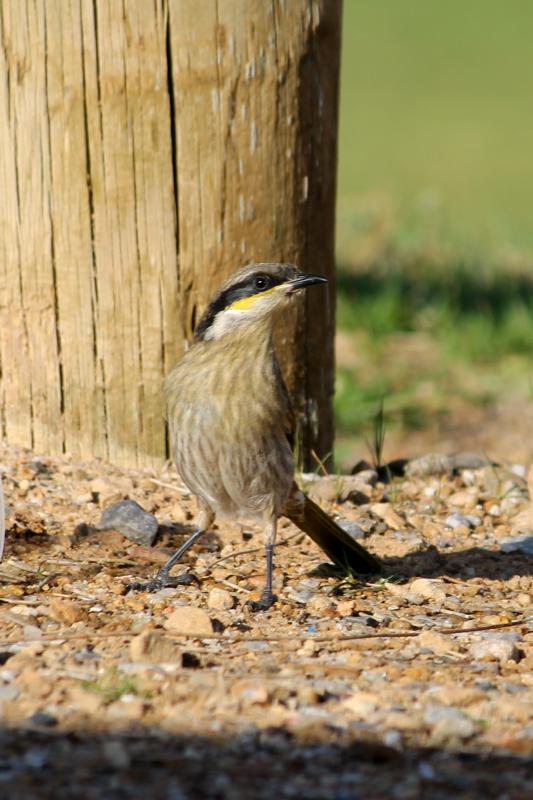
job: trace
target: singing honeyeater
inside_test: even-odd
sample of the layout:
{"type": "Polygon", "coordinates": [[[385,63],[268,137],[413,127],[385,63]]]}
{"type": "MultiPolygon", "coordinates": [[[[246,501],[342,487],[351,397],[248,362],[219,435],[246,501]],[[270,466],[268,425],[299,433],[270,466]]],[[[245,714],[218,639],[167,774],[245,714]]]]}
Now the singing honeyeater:
{"type": "Polygon", "coordinates": [[[294,479],[294,462],[289,440],[292,425],[288,396],[273,346],[273,331],[281,313],[293,306],[296,295],[309,287],[327,283],[323,276],[303,273],[293,264],[261,263],[243,267],[223,284],[208,306],[195,331],[193,344],[165,381],[172,454],[181,478],[198,500],[199,510],[194,534],[183,544],[149,584],[136,584],[136,588],[156,588],[177,583],[169,575],[170,569],[213,522],[216,516],[253,519],[263,524],[266,555],[266,580],[260,601],[252,605],[256,610],[269,608],[275,600],[272,590],[273,554],[278,518],[285,515],[313,539],[336,564],[353,572],[376,573],[382,570],[379,561],[356,542],[299,489],[294,479]]]}

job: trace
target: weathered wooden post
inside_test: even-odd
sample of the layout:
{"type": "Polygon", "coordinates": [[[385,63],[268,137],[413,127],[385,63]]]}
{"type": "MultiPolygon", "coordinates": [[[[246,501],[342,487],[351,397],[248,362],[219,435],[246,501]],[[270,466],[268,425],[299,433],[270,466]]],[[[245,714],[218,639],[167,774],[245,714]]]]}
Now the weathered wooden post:
{"type": "Polygon", "coordinates": [[[3,0],[0,10],[0,412],[5,440],[55,454],[65,450],[82,457],[100,456],[122,465],[156,465],[166,456],[166,437],[161,389],[164,376],[178,357],[213,289],[238,266],[254,260],[289,260],[330,277],[329,303],[321,292],[308,293],[307,305],[279,338],[281,350],[297,341],[297,359],[285,359],[286,378],[300,415],[301,451],[308,463],[312,449],[323,457],[332,447],[332,422],[334,281],[333,240],[340,7],[338,0],[164,0],[160,2],[101,0],[3,0]]]}

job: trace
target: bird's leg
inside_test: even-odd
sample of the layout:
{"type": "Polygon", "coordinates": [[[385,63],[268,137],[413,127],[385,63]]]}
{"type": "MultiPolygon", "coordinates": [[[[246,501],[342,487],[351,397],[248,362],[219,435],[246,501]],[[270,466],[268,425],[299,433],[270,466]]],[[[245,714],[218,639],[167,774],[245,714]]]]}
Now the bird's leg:
{"type": "Polygon", "coordinates": [[[248,604],[252,611],[258,611],[267,610],[276,602],[277,598],[273,593],[272,589],[273,573],[273,556],[277,527],[277,519],[273,518],[265,527],[265,544],[266,566],[266,575],[264,587],[259,601],[250,601],[248,604]]]}
{"type": "Polygon", "coordinates": [[[214,520],[214,513],[209,509],[201,507],[197,520],[197,528],[193,533],[175,552],[170,558],[158,571],[154,578],[146,582],[136,581],[128,585],[127,589],[137,591],[156,591],[162,588],[171,587],[173,588],[181,584],[189,585],[192,581],[192,576],[187,573],[183,575],[174,576],[170,576],[170,571],[174,565],[180,561],[183,556],[204,533],[214,520]]]}

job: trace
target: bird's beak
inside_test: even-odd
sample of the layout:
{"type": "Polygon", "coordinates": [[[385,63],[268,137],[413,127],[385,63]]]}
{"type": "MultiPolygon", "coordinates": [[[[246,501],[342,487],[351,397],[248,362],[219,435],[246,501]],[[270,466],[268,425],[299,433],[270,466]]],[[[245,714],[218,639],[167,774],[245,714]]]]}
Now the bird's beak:
{"type": "Polygon", "coordinates": [[[287,294],[291,294],[299,290],[315,284],[327,283],[327,279],[322,276],[314,274],[302,274],[296,278],[285,283],[284,287],[287,294]]]}

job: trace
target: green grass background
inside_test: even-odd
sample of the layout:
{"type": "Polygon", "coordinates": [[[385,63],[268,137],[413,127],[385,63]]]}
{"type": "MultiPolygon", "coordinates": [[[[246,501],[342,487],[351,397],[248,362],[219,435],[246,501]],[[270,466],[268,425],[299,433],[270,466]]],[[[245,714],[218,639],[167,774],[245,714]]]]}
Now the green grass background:
{"type": "Polygon", "coordinates": [[[337,215],[338,318],[343,346],[339,349],[336,404],[338,462],[345,467],[361,456],[383,396],[388,429],[406,433],[427,427],[438,444],[438,424],[454,413],[468,413],[469,408],[497,403],[503,390],[531,400],[533,327],[533,1],[520,0],[344,0],[337,215]]]}

